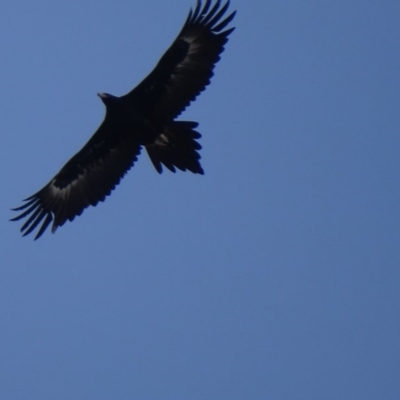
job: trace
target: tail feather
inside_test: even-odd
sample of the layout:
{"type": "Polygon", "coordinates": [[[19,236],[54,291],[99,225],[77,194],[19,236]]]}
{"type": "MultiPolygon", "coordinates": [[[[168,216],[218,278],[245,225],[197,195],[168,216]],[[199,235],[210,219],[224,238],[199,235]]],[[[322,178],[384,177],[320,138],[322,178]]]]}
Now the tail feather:
{"type": "Polygon", "coordinates": [[[162,164],[171,171],[174,172],[178,169],[184,171],[188,170],[196,174],[205,174],[199,162],[201,157],[197,151],[201,149],[201,145],[195,140],[201,137],[200,133],[194,130],[198,125],[196,122],[182,121],[175,121],[168,125],[153,143],[146,145],[146,149],[151,160],[156,170],[160,173],[163,171],[162,164]]]}

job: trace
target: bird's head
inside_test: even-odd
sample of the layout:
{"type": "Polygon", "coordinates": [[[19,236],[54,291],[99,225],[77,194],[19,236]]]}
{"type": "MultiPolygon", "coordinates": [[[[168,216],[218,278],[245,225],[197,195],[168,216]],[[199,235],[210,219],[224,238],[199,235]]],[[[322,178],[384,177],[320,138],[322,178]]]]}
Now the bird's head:
{"type": "Polygon", "coordinates": [[[98,95],[106,106],[108,105],[115,104],[119,98],[108,93],[99,93],[96,95],[98,95]]]}

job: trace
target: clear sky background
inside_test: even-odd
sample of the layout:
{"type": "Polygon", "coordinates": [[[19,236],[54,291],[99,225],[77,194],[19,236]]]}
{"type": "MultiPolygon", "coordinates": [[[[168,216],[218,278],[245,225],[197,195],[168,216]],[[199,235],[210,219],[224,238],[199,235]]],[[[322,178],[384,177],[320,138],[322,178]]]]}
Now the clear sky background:
{"type": "Polygon", "coordinates": [[[7,222],[22,199],[38,191],[89,138],[103,119],[104,107],[96,93],[107,92],[121,96],[147,75],[178,33],[194,0],[114,1],[15,1],[2,3],[0,19],[1,200],[0,337],[0,398],[8,400],[123,400],[127,399],[332,400],[396,400],[400,398],[400,154],[400,1],[232,0],[231,9],[238,9],[233,32],[211,85],[180,118],[200,122],[204,177],[182,172],[157,174],[145,153],[106,202],[85,211],[81,217],[34,242],[32,237],[20,238],[20,223],[7,222]]]}

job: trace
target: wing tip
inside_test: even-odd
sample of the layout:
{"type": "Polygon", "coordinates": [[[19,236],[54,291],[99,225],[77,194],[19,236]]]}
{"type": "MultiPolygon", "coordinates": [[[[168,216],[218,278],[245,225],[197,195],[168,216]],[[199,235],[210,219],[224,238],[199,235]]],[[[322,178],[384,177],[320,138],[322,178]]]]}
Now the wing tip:
{"type": "Polygon", "coordinates": [[[34,239],[35,240],[42,236],[46,229],[53,219],[52,213],[44,208],[42,203],[43,201],[42,196],[43,190],[23,200],[23,201],[27,202],[19,207],[13,208],[10,210],[15,211],[22,211],[21,213],[14,217],[9,220],[13,222],[18,221],[24,218],[27,218],[25,222],[21,226],[20,231],[22,234],[22,238],[28,235],[32,232],[40,225],[39,231],[37,233],[34,239]]]}
{"type": "Polygon", "coordinates": [[[223,18],[230,5],[230,0],[228,0],[221,6],[221,0],[217,0],[214,5],[210,8],[212,1],[207,0],[202,8],[202,0],[197,0],[194,10],[191,8],[188,15],[184,25],[184,29],[189,25],[193,25],[198,24],[206,26],[212,30],[212,32],[218,32],[231,22],[235,16],[238,10],[235,10],[226,17],[220,22],[221,18],[223,18]]]}

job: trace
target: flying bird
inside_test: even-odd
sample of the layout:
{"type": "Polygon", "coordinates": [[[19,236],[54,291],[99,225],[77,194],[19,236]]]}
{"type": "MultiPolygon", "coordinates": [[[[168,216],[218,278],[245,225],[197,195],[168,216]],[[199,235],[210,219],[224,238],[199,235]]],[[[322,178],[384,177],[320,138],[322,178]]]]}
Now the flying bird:
{"type": "Polygon", "coordinates": [[[41,236],[52,222],[53,233],[68,220],[72,221],[83,212],[85,208],[96,205],[108,196],[136,161],[143,146],[158,173],[162,173],[163,166],[173,172],[177,169],[204,175],[198,151],[201,147],[197,140],[202,136],[196,130],[197,122],[175,120],[185,109],[205,88],[210,82],[215,65],[219,60],[229,36],[234,28],[225,29],[235,16],[235,11],[226,16],[229,0],[221,7],[220,0],[212,4],[212,0],[206,0],[204,5],[198,0],[195,9],[191,9],[182,29],[175,40],[159,61],[151,73],[138,85],[128,93],[120,97],[105,93],[98,94],[106,109],[104,120],[97,130],[81,150],[72,157],[50,181],[46,186],[25,200],[23,205],[12,210],[23,212],[11,220],[15,221],[27,218],[21,228],[24,237],[40,226],[34,240],[41,236]]]}

